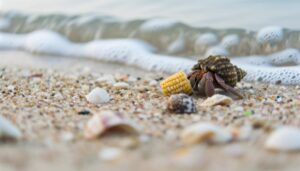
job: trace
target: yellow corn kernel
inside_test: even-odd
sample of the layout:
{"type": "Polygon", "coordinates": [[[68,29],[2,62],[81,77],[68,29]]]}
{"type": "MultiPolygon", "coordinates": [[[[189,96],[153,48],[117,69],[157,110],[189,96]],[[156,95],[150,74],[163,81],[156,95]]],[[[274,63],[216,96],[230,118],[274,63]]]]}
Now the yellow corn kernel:
{"type": "Polygon", "coordinates": [[[182,93],[189,94],[192,92],[192,88],[190,84],[190,82],[187,78],[186,74],[182,71],[178,72],[173,75],[172,75],[164,80],[160,83],[161,88],[164,95],[168,95],[182,93]]]}

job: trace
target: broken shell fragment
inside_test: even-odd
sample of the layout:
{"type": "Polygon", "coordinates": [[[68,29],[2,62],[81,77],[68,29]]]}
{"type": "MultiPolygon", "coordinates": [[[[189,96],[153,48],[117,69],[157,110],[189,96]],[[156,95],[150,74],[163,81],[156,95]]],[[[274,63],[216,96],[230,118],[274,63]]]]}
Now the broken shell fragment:
{"type": "Polygon", "coordinates": [[[97,87],[97,88],[94,89],[87,95],[86,96],[87,101],[91,103],[98,104],[105,103],[109,102],[110,98],[109,94],[108,93],[105,89],[97,87]]]}
{"type": "Polygon", "coordinates": [[[16,139],[20,139],[22,136],[22,134],[19,129],[14,126],[11,122],[2,116],[0,114],[0,140],[5,139],[12,139],[10,140],[16,139]]]}
{"type": "Polygon", "coordinates": [[[84,132],[85,138],[89,139],[93,139],[98,137],[102,135],[104,133],[112,129],[112,128],[129,133],[133,134],[137,134],[140,130],[139,126],[130,120],[125,118],[122,114],[117,112],[111,111],[102,111],[102,112],[95,114],[87,123],[84,132]]]}
{"type": "Polygon", "coordinates": [[[185,128],[182,132],[180,137],[181,137],[182,142],[185,144],[195,144],[199,143],[206,142],[217,144],[220,144],[229,142],[232,138],[232,137],[229,131],[227,131],[221,127],[218,126],[210,123],[197,123],[195,124],[194,124],[185,128]]]}
{"type": "Polygon", "coordinates": [[[190,82],[187,78],[186,74],[182,71],[178,72],[173,75],[162,81],[160,84],[163,94],[169,96],[167,95],[182,93],[189,94],[192,92],[192,88],[190,82]]]}
{"type": "Polygon", "coordinates": [[[276,130],[270,135],[265,144],[265,147],[270,150],[279,151],[289,151],[300,150],[300,129],[293,127],[285,126],[287,127],[278,128],[280,129],[276,130]]]}
{"type": "Polygon", "coordinates": [[[194,103],[192,98],[189,96],[185,94],[175,94],[170,96],[168,102],[167,107],[170,112],[181,113],[196,113],[197,111],[194,103]]]}
{"type": "Polygon", "coordinates": [[[202,106],[206,107],[210,106],[221,105],[229,106],[233,102],[231,98],[223,95],[217,94],[213,95],[213,96],[206,99],[201,105],[202,106]]]}

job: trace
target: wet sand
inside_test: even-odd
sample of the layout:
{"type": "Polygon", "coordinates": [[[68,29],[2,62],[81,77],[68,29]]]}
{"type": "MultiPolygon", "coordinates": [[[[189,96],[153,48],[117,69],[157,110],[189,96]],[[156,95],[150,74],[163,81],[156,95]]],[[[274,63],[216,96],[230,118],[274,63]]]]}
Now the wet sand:
{"type": "Polygon", "coordinates": [[[258,122],[262,122],[272,128],[281,125],[291,125],[300,127],[300,122],[298,113],[300,109],[300,86],[292,86],[270,85],[258,83],[240,83],[237,88],[246,97],[242,100],[234,100],[233,104],[229,106],[201,107],[204,98],[193,97],[198,110],[197,114],[174,114],[166,111],[168,97],[163,96],[158,85],[159,80],[167,75],[149,73],[144,71],[114,64],[103,64],[92,61],[85,62],[78,59],[59,58],[50,62],[48,57],[33,57],[25,53],[8,51],[1,52],[0,71],[0,113],[14,123],[23,132],[23,138],[16,142],[0,142],[0,171],[21,170],[27,171],[38,170],[149,170],[241,170],[249,171],[256,170],[299,170],[300,153],[296,152],[288,153],[268,152],[264,147],[264,143],[270,133],[270,129],[262,128],[253,129],[248,140],[233,142],[223,145],[202,144],[191,146],[184,146],[178,137],[183,128],[197,122],[210,122],[227,127],[253,125],[258,122]],[[108,133],[104,136],[95,140],[85,140],[83,135],[84,125],[92,115],[106,109],[119,111],[143,127],[140,138],[125,134],[108,133]],[[113,99],[108,104],[95,105],[88,102],[85,97],[94,87],[104,87],[113,99]],[[111,73],[117,81],[125,81],[130,85],[128,89],[117,89],[108,84],[99,83],[97,79],[111,73]],[[123,155],[114,161],[104,161],[99,155],[99,151],[111,147],[120,149],[123,155]],[[82,110],[88,110],[92,113],[86,115],[77,114],[82,110]],[[277,96],[281,96],[283,101],[279,103],[275,101],[277,96]],[[244,114],[248,111],[252,111],[250,116],[244,114]],[[127,74],[131,74],[130,80],[127,74]]]}

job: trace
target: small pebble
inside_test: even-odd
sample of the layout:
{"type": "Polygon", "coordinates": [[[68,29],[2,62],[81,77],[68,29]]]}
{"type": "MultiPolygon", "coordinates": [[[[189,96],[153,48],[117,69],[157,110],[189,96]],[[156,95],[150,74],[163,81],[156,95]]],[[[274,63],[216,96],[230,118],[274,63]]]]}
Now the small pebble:
{"type": "Polygon", "coordinates": [[[112,86],[118,89],[127,89],[129,86],[129,84],[125,82],[118,82],[116,83],[112,86]]]}
{"type": "Polygon", "coordinates": [[[101,88],[98,88],[98,87],[94,89],[86,96],[87,101],[91,103],[97,104],[106,103],[110,101],[110,97],[108,93],[105,89],[101,88]]]}
{"type": "Polygon", "coordinates": [[[275,101],[278,103],[283,103],[283,99],[282,96],[276,96],[275,101]]]}
{"type": "Polygon", "coordinates": [[[80,115],[89,115],[91,112],[88,110],[82,110],[77,113],[80,115]]]}

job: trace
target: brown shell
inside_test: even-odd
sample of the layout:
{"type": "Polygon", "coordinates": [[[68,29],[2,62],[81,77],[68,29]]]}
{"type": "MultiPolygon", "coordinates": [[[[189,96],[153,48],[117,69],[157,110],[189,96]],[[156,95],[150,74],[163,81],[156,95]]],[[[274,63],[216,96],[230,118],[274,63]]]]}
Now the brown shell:
{"type": "Polygon", "coordinates": [[[231,63],[229,58],[226,58],[228,57],[217,55],[219,56],[210,56],[207,58],[198,60],[198,62],[197,64],[193,66],[192,70],[201,70],[210,71],[216,73],[221,77],[224,79],[225,83],[233,87],[238,82],[246,75],[246,72],[240,68],[239,68],[231,63]]]}

